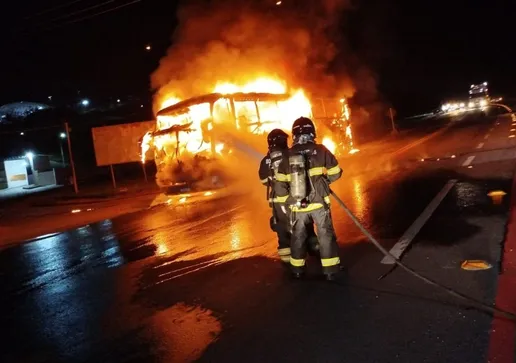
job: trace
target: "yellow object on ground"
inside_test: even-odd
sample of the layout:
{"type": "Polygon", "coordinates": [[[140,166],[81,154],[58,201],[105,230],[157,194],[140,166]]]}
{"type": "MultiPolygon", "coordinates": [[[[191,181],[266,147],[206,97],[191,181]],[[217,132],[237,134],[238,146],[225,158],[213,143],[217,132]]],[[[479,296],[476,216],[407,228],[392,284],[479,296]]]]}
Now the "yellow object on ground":
{"type": "Polygon", "coordinates": [[[484,270],[489,269],[493,266],[492,265],[485,261],[481,260],[466,260],[462,262],[461,267],[462,269],[471,271],[484,270]]]}

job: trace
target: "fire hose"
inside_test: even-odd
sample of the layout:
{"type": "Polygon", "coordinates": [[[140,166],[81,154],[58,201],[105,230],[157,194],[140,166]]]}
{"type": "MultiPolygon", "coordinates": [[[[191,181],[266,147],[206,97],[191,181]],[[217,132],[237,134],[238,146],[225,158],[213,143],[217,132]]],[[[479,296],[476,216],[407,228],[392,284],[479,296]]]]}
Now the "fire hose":
{"type": "Polygon", "coordinates": [[[390,258],[393,259],[396,265],[415,277],[459,299],[472,303],[481,309],[494,315],[496,313],[510,320],[516,321],[516,314],[504,310],[495,306],[496,305],[491,306],[486,303],[456,291],[422,275],[406,265],[398,258],[393,255],[378,242],[374,237],[361,223],[358,219],[333,190],[330,189],[328,184],[329,192],[350,218],[353,222],[360,230],[381,253],[390,258]]]}
{"type": "MultiPolygon", "coordinates": [[[[353,222],[377,249],[384,255],[394,260],[396,265],[408,273],[430,285],[439,289],[460,300],[471,303],[475,306],[484,311],[494,315],[497,314],[509,320],[516,321],[516,314],[507,311],[497,307],[496,305],[489,305],[484,302],[456,291],[433,280],[419,273],[406,265],[398,258],[393,255],[380,244],[374,237],[361,223],[353,213],[339,197],[329,186],[329,181],[327,181],[327,190],[343,209],[353,222]]],[[[235,146],[245,153],[259,160],[261,159],[261,155],[251,148],[244,144],[235,140],[235,146]]]]}

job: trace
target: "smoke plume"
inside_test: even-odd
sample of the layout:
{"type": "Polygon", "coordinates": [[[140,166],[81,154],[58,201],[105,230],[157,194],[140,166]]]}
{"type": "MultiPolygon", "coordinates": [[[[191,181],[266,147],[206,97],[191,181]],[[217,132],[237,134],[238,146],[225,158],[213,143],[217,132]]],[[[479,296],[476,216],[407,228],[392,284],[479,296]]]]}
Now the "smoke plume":
{"type": "Polygon", "coordinates": [[[344,95],[349,98],[354,92],[350,76],[344,72],[340,74],[330,74],[327,69],[336,56],[340,21],[343,13],[352,9],[351,0],[283,0],[279,6],[276,0],[252,0],[248,1],[226,0],[191,0],[183,2],[178,11],[179,24],[173,37],[172,45],[151,78],[152,87],[155,92],[155,110],[159,109],[164,98],[174,96],[182,99],[211,92],[218,82],[244,83],[260,76],[274,76],[286,81],[288,85],[303,88],[309,93],[325,96],[344,95]]]}

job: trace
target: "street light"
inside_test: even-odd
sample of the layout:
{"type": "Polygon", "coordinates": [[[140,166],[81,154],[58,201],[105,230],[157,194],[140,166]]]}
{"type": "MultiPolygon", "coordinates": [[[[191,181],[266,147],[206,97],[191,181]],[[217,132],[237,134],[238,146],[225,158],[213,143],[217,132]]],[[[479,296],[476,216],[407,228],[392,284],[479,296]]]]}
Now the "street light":
{"type": "Polygon", "coordinates": [[[61,132],[59,135],[60,140],[59,141],[61,155],[63,168],[65,165],[64,153],[63,146],[63,140],[66,139],[66,134],[65,132],[61,132]]]}
{"type": "Polygon", "coordinates": [[[87,99],[85,99],[81,101],[81,104],[84,106],[88,106],[90,103],[91,102],[87,99]]]}
{"type": "Polygon", "coordinates": [[[20,135],[23,136],[24,136],[24,132],[20,132],[20,135]]]}

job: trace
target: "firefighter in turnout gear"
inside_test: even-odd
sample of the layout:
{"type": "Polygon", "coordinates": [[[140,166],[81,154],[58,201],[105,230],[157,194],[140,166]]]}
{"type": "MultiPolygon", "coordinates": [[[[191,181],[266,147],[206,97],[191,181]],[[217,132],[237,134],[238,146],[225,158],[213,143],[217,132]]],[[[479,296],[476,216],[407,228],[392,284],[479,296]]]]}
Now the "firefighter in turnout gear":
{"type": "MultiPolygon", "coordinates": [[[[276,175],[278,166],[284,156],[288,150],[288,135],[283,131],[279,129],[274,129],[269,134],[267,138],[268,146],[268,153],[261,161],[259,171],[259,176],[261,183],[267,187],[267,198],[272,209],[272,215],[270,219],[270,227],[278,235],[278,254],[282,261],[286,263],[290,263],[290,255],[291,251],[290,246],[291,239],[290,218],[290,211],[286,204],[287,196],[280,197],[275,194],[276,175]]],[[[318,239],[312,226],[307,232],[309,248],[312,253],[318,250],[318,239]]]]}
{"type": "Polygon", "coordinates": [[[306,243],[307,231],[316,225],[319,242],[319,250],[323,272],[328,280],[333,280],[335,275],[340,269],[340,261],[330,209],[330,193],[329,184],[341,178],[342,172],[334,155],[323,145],[315,142],[316,135],[315,126],[310,119],[302,117],[295,121],[292,128],[293,144],[278,166],[276,194],[277,198],[286,198],[286,202],[291,211],[293,224],[292,229],[290,264],[294,277],[298,278],[303,275],[306,257],[306,243]]]}

